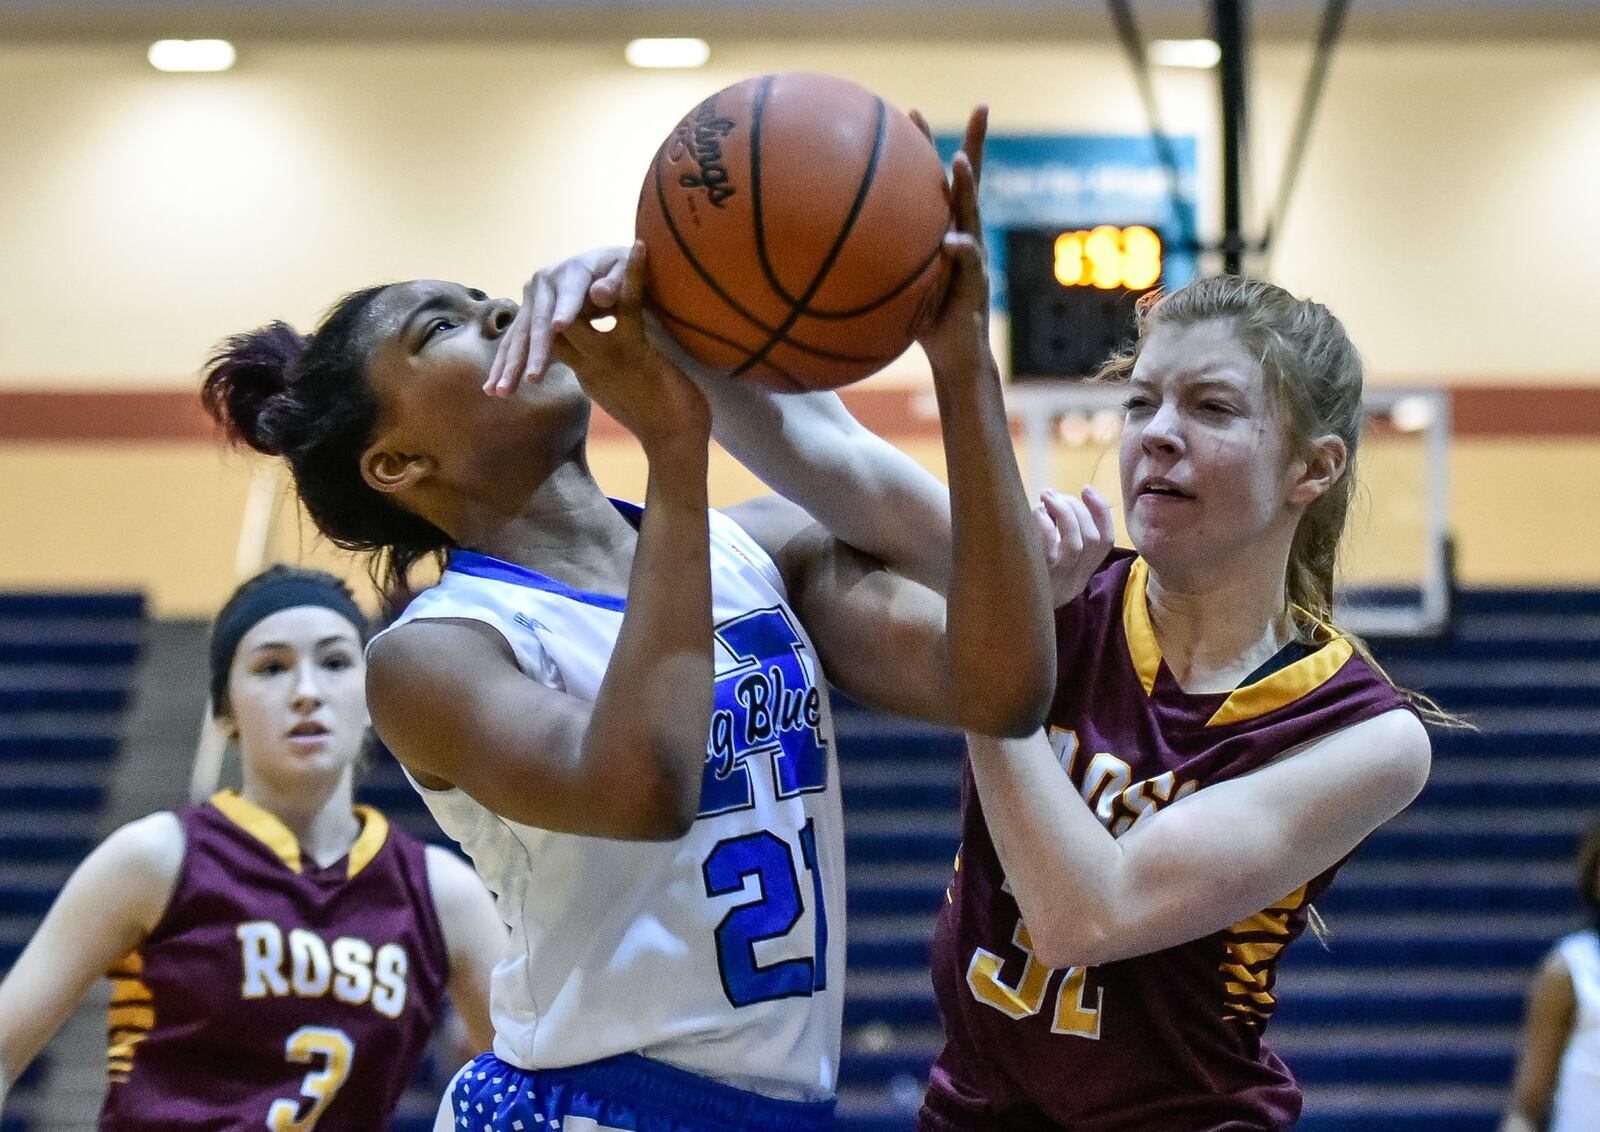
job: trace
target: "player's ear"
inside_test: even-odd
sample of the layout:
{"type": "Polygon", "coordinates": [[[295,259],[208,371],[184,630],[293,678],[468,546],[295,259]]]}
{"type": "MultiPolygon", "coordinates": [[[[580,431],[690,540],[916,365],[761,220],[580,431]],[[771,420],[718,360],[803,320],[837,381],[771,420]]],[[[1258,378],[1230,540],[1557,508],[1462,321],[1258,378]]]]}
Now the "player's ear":
{"type": "Polygon", "coordinates": [[[400,452],[384,447],[381,440],[363,452],[360,466],[363,480],[374,490],[384,494],[392,494],[408,490],[425,480],[434,470],[434,461],[429,457],[421,454],[400,452]]]}
{"type": "Polygon", "coordinates": [[[1345,472],[1348,462],[1348,449],[1344,439],[1334,434],[1328,434],[1312,440],[1294,466],[1295,475],[1289,489],[1288,502],[1298,506],[1309,506],[1331,489],[1345,472]]]}

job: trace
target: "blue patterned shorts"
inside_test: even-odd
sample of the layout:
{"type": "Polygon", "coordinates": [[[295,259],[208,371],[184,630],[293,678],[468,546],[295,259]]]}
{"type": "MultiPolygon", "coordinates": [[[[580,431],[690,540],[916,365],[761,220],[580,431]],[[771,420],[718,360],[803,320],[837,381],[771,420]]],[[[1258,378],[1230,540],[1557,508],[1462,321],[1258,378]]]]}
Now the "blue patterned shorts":
{"type": "Polygon", "coordinates": [[[788,1102],[745,1091],[630,1053],[582,1065],[544,1070],[527,1070],[505,1063],[492,1053],[484,1053],[458,1072],[442,1102],[436,1131],[446,1127],[445,1109],[455,1132],[823,1132],[833,1127],[834,1102],[788,1102]]]}

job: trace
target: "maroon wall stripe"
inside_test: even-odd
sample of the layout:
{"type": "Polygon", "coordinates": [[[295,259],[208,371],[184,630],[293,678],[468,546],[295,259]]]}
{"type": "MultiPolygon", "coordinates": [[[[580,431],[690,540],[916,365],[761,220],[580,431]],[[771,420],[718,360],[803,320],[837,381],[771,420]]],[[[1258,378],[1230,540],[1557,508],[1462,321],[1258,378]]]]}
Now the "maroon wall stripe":
{"type": "MultiPolygon", "coordinates": [[[[192,392],[181,390],[10,390],[0,390],[0,442],[59,443],[84,442],[175,442],[214,439],[218,434],[192,392]]],[[[1600,438],[1600,386],[1515,385],[1469,386],[1452,389],[1455,432],[1460,437],[1513,439],[1600,438]]],[[[891,439],[936,439],[938,423],[919,411],[916,401],[926,395],[922,389],[862,387],[840,392],[850,410],[869,428],[891,439]]],[[[591,434],[600,440],[619,437],[623,430],[597,408],[591,434]]]]}

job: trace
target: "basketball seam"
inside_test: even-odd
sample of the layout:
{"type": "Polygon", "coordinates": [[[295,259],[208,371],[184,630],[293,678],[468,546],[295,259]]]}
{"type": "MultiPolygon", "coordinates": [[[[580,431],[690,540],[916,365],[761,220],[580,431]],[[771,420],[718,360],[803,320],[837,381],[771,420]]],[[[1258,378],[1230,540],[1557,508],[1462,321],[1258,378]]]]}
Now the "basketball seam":
{"type": "Polygon", "coordinates": [[[710,289],[735,312],[765,334],[771,334],[774,328],[753,314],[726,292],[699,260],[678,228],[667,203],[658,161],[652,168],[652,178],[655,186],[658,208],[668,229],[684,258],[710,289]]]}
{"type": "MultiPolygon", "coordinates": [[[[940,254],[943,244],[942,232],[932,250],[903,280],[881,296],[863,305],[850,309],[835,311],[814,307],[790,294],[777,276],[768,253],[761,197],[761,126],[766,96],[776,76],[765,76],[758,86],[753,100],[750,154],[752,209],[758,258],[762,271],[773,291],[793,308],[801,310],[804,315],[822,320],[843,320],[867,314],[892,300],[911,286],[940,254]]],[[[879,98],[880,112],[885,108],[879,98]]]]}
{"type": "MultiPolygon", "coordinates": [[[[810,344],[792,336],[786,336],[780,343],[823,360],[853,365],[858,364],[886,364],[899,355],[875,355],[867,356],[836,353],[810,344]]],[[[652,306],[661,316],[747,355],[751,348],[746,344],[705,328],[676,313],[657,301],[652,306]]]]}
{"type": "MultiPolygon", "coordinates": [[[[651,169],[651,179],[655,187],[658,209],[680,252],[686,261],[714,293],[732,310],[765,335],[772,335],[776,329],[748,311],[725,291],[697,258],[678,228],[667,205],[658,161],[651,169]]],[[[784,337],[783,340],[801,350],[827,360],[852,364],[885,364],[899,355],[858,356],[833,352],[811,345],[795,337],[784,337]]],[[[689,326],[693,325],[657,301],[654,308],[689,326]]],[[[724,339],[725,343],[749,355],[750,349],[743,344],[724,339]]]]}
{"type": "MultiPolygon", "coordinates": [[[[712,340],[744,353],[748,353],[748,349],[745,345],[725,336],[709,330],[675,314],[666,308],[658,306],[659,312],[665,321],[685,328],[712,340]]],[[[810,391],[811,388],[788,371],[770,361],[763,363],[792,385],[796,391],[810,391]]]]}
{"type": "Polygon", "coordinates": [[[806,316],[820,320],[843,320],[869,313],[896,298],[914,283],[939,256],[942,252],[944,237],[942,232],[933,249],[904,280],[882,296],[862,306],[846,310],[834,311],[807,306],[803,311],[806,316]]]}
{"type": "MultiPolygon", "coordinates": [[[[883,99],[874,97],[877,113],[876,133],[872,150],[856,196],[830,251],[819,266],[808,288],[797,300],[793,300],[789,315],[771,334],[767,343],[739,367],[732,371],[732,376],[738,376],[763,359],[777,345],[804,314],[803,308],[821,287],[839,256],[863,208],[877,171],[887,134],[887,109],[883,99]]],[[[753,219],[759,215],[760,181],[754,178],[751,188],[753,196],[753,219]]],[[[761,120],[758,113],[753,119],[752,136],[752,164],[758,156],[758,149],[755,145],[755,135],[761,120]]],[[[756,236],[760,240],[759,225],[756,236]]]]}

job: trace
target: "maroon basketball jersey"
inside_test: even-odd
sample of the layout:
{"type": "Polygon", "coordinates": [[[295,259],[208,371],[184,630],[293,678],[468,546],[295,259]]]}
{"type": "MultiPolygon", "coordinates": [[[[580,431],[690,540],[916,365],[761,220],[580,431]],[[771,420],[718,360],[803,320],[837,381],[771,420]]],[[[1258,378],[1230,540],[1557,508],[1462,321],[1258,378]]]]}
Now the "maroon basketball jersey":
{"type": "MultiPolygon", "coordinates": [[[[1308,904],[1330,884],[1333,869],[1227,930],[1158,952],[1100,966],[1053,971],[1036,961],[987,828],[969,766],[964,783],[963,839],[953,883],[936,927],[932,974],[948,1040],[934,1070],[921,1124],[924,1129],[1067,1130],[1074,1132],[1213,1132],[1285,1128],[1298,1117],[1302,1101],[1294,1078],[1260,1038],[1273,1009],[1276,966],[1284,950],[1304,930],[1308,904]]],[[[1081,596],[1056,612],[1060,681],[1048,724],[1052,743],[1078,790],[1114,836],[1180,797],[1255,769],[1298,745],[1404,705],[1398,693],[1342,638],[1333,635],[1291,662],[1226,694],[1188,694],[1180,688],[1160,655],[1145,602],[1146,565],[1128,552],[1115,552],[1081,596]]]]}
{"type": "Polygon", "coordinates": [[[111,1085],[99,1126],[106,1131],[264,1128],[279,1132],[383,1129],[426,1049],[447,981],[447,956],[430,891],[424,847],[368,807],[356,808],[363,827],[346,858],[324,869],[302,856],[294,835],[273,815],[228,791],[179,815],[186,838],[185,858],[167,911],[140,947],[112,969],[109,1065],[111,1085]]]}

